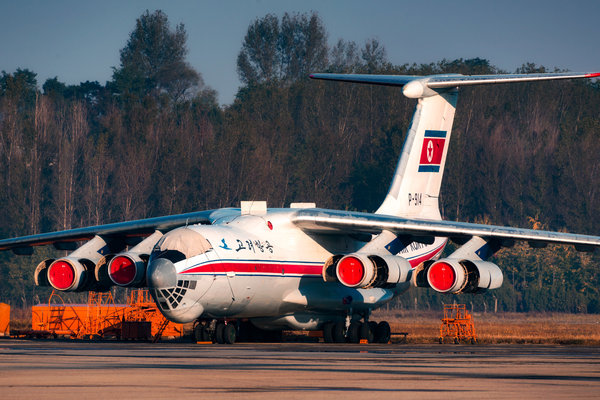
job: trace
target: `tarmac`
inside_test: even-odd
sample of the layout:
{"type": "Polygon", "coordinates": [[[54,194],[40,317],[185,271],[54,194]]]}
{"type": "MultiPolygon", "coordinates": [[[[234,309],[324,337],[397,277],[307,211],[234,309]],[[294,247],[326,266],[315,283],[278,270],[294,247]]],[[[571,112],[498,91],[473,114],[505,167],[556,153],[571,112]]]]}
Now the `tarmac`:
{"type": "Polygon", "coordinates": [[[531,398],[600,398],[600,347],[529,345],[420,345],[402,344],[398,345],[298,343],[220,345],[183,343],[89,342],[66,340],[26,340],[4,339],[0,341],[0,398],[5,399],[120,399],[255,398],[333,398],[341,396],[345,399],[424,398],[430,399],[531,398]]]}

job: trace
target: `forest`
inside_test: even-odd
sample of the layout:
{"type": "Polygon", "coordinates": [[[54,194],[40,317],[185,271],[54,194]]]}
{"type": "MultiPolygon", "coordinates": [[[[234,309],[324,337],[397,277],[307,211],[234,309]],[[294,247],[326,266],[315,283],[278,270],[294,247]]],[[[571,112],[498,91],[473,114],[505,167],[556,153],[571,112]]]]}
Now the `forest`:
{"type": "MultiPolygon", "coordinates": [[[[372,38],[360,44],[342,39],[332,42],[318,13],[267,15],[250,22],[236,60],[241,85],[232,104],[219,106],[216,93],[186,60],[188,36],[182,23],[173,27],[164,11],[145,12],[133,23],[110,81],[104,84],[88,81],[69,86],[55,78],[38,83],[36,72],[24,68],[0,74],[0,238],[222,207],[238,207],[241,200],[267,200],[269,207],[287,207],[291,202],[314,201],[318,207],[374,212],[386,194],[416,102],[404,97],[399,89],[309,80],[310,72],[401,74],[461,73],[474,74],[547,72],[545,67],[526,62],[516,71],[501,71],[483,58],[442,60],[433,63],[392,65],[383,44],[372,38]]],[[[460,92],[440,202],[444,219],[598,235],[600,212],[600,83],[593,81],[560,81],[462,88],[460,92]]],[[[470,304],[477,311],[547,311],[600,313],[598,255],[559,246],[536,249],[520,244],[500,250],[493,259],[505,273],[503,288],[481,295],[443,296],[424,289],[411,289],[390,306],[433,310],[453,301],[470,304]]],[[[22,308],[47,299],[49,290],[35,287],[32,274],[38,262],[59,251],[52,248],[37,248],[32,256],[17,256],[7,252],[0,253],[0,301],[22,308]]],[[[63,296],[78,301],[82,295],[63,296]]]]}

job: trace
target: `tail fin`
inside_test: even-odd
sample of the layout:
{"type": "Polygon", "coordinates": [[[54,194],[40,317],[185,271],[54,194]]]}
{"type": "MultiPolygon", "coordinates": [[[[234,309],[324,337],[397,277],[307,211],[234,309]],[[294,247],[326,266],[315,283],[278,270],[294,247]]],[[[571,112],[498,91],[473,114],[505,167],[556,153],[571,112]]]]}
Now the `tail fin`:
{"type": "Polygon", "coordinates": [[[376,213],[412,218],[441,219],[439,210],[438,201],[454,116],[457,97],[457,91],[453,90],[442,94],[419,99],[396,169],[388,194],[376,213]]]}
{"type": "Polygon", "coordinates": [[[547,74],[524,74],[467,76],[458,74],[423,76],[377,75],[331,74],[312,74],[310,78],[392,86],[403,86],[402,92],[406,97],[418,99],[418,104],[412,120],[388,194],[376,213],[418,219],[441,219],[438,200],[449,145],[459,86],[565,79],[599,77],[600,73],[549,73],[547,74]]]}

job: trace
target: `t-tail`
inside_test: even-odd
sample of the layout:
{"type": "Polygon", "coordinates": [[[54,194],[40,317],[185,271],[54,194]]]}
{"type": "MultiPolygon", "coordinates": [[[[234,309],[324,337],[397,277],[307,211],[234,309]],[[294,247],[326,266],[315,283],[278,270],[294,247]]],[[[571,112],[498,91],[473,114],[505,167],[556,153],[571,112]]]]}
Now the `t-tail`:
{"type": "Polygon", "coordinates": [[[421,76],[334,74],[312,74],[310,78],[368,84],[402,87],[402,93],[409,98],[417,98],[418,102],[396,169],[388,194],[376,213],[417,219],[440,220],[439,201],[439,194],[450,141],[459,87],[463,86],[565,79],[598,77],[600,73],[547,73],[542,74],[477,75],[471,76],[456,74],[421,76]]]}

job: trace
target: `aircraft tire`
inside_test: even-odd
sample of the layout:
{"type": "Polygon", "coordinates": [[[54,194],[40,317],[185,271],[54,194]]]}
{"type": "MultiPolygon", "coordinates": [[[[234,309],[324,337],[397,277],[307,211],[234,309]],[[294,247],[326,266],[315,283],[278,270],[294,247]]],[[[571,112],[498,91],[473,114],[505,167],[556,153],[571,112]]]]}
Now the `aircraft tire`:
{"type": "Polygon", "coordinates": [[[378,326],[377,322],[373,321],[369,321],[369,325],[371,329],[373,332],[374,334],[376,330],[377,328],[377,324],[378,326]]]}
{"type": "Polygon", "coordinates": [[[374,338],[376,343],[384,343],[384,344],[389,342],[391,337],[391,329],[389,323],[386,321],[381,321],[377,326],[377,328],[375,332],[375,336],[374,338]]]}
{"type": "Polygon", "coordinates": [[[369,322],[365,322],[360,324],[360,338],[362,339],[366,339],[368,343],[373,343],[374,341],[374,332],[371,328],[371,324],[369,322]]]}
{"type": "Polygon", "coordinates": [[[203,336],[204,330],[204,326],[201,324],[199,323],[194,326],[193,335],[193,341],[196,342],[202,341],[204,340],[203,336]]]}
{"type": "Polygon", "coordinates": [[[328,322],[323,325],[323,338],[325,343],[333,343],[334,341],[333,333],[334,329],[334,323],[332,322],[328,322]]]}
{"type": "Polygon", "coordinates": [[[224,323],[220,322],[218,322],[216,326],[215,332],[215,336],[214,341],[219,344],[224,344],[224,336],[223,334],[225,326],[224,323]]]}
{"type": "Polygon", "coordinates": [[[223,332],[222,334],[224,343],[229,344],[234,344],[236,340],[236,329],[234,324],[226,324],[228,325],[224,325],[223,332]]]}
{"type": "Polygon", "coordinates": [[[345,332],[345,324],[343,321],[339,321],[334,323],[333,328],[333,332],[332,337],[334,342],[337,343],[343,343],[346,341],[345,332]]]}
{"type": "Polygon", "coordinates": [[[204,341],[206,342],[211,340],[210,333],[206,326],[204,326],[201,333],[202,341],[204,341]]]}
{"type": "Polygon", "coordinates": [[[349,326],[347,335],[347,339],[349,343],[359,343],[360,341],[360,335],[361,325],[363,325],[359,322],[351,322],[350,326],[349,326]]]}

